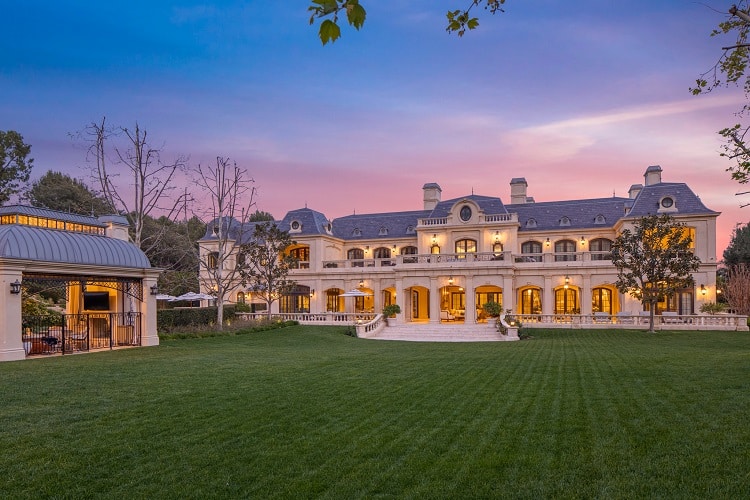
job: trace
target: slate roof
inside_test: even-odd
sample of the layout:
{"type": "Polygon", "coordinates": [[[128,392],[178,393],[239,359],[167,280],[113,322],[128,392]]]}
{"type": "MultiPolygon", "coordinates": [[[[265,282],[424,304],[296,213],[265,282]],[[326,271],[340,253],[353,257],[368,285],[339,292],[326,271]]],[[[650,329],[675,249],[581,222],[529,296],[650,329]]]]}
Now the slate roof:
{"type": "Polygon", "coordinates": [[[629,199],[618,197],[607,198],[544,202],[507,205],[507,210],[518,214],[519,231],[532,231],[562,229],[575,229],[611,227],[625,214],[625,204],[629,199]],[[536,222],[536,227],[527,227],[528,220],[533,218],[536,222]],[[561,225],[562,217],[567,217],[570,225],[561,225]],[[604,223],[597,223],[597,219],[600,215],[604,217],[604,223]]]}
{"type": "Polygon", "coordinates": [[[323,235],[328,234],[327,227],[329,222],[325,215],[321,213],[308,208],[303,208],[288,212],[282,220],[276,223],[281,230],[288,231],[291,229],[291,222],[296,221],[301,224],[301,231],[293,233],[293,236],[302,235],[323,235]]]}
{"type": "Polygon", "coordinates": [[[145,254],[133,244],[119,239],[82,233],[54,230],[22,225],[9,224],[0,226],[0,258],[21,259],[47,262],[135,268],[150,268],[151,266],[145,254]]]}
{"type": "Polygon", "coordinates": [[[641,217],[652,214],[656,214],[659,207],[660,200],[666,196],[671,196],[674,200],[676,210],[668,213],[675,215],[702,214],[718,214],[720,213],[709,209],[705,206],[697,195],[684,183],[669,183],[663,182],[644,187],[633,201],[632,208],[628,215],[630,217],[641,217]]]}
{"type": "Polygon", "coordinates": [[[403,237],[415,237],[418,218],[430,217],[431,211],[420,210],[422,211],[412,211],[344,216],[333,220],[333,236],[346,240],[373,239],[379,238],[388,239],[403,237]],[[355,229],[359,230],[359,236],[355,234],[355,229]],[[387,234],[380,234],[383,228],[387,234]],[[412,231],[408,231],[411,226],[412,231]]]}

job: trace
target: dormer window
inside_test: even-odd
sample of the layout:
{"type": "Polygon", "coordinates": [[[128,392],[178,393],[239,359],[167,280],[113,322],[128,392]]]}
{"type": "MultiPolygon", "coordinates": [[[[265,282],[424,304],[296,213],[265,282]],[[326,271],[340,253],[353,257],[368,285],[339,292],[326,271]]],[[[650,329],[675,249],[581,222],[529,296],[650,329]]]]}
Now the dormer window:
{"type": "Polygon", "coordinates": [[[472,215],[472,209],[468,205],[464,205],[460,210],[459,215],[460,218],[463,222],[467,222],[471,219],[472,215]]]}
{"type": "Polygon", "coordinates": [[[601,214],[600,214],[596,216],[594,223],[597,224],[601,225],[602,224],[606,224],[606,218],[601,214]]]}
{"type": "Polygon", "coordinates": [[[302,225],[299,221],[295,220],[291,222],[290,227],[291,231],[293,232],[297,232],[301,231],[302,225]]]}
{"type": "Polygon", "coordinates": [[[676,212],[677,210],[676,203],[674,197],[668,195],[661,198],[658,203],[658,212],[676,212]]]}
{"type": "Polygon", "coordinates": [[[407,225],[406,232],[408,234],[413,234],[415,233],[415,229],[414,226],[410,225],[408,227],[407,225]]]}
{"type": "Polygon", "coordinates": [[[381,227],[379,230],[379,236],[383,236],[388,235],[388,229],[385,227],[381,227]]]}
{"type": "Polygon", "coordinates": [[[571,225],[569,217],[565,216],[563,216],[559,221],[559,225],[562,226],[566,226],[566,227],[571,225]]]}
{"type": "Polygon", "coordinates": [[[531,218],[527,220],[526,224],[526,228],[536,228],[537,226],[537,221],[533,218],[531,218]]]}
{"type": "Polygon", "coordinates": [[[352,234],[354,237],[358,237],[362,236],[361,230],[358,228],[354,228],[352,234]]]}

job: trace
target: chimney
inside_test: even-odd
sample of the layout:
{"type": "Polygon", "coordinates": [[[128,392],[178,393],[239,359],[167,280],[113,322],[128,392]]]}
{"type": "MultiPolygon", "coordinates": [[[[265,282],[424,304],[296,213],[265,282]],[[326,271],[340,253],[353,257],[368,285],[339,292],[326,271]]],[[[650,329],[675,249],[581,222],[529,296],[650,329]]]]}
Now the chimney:
{"type": "Polygon", "coordinates": [[[527,203],[527,187],[528,185],[525,178],[514,178],[510,180],[511,192],[511,204],[523,204],[527,203]]]}
{"type": "Polygon", "coordinates": [[[631,199],[635,199],[643,188],[643,184],[634,184],[632,185],[631,185],[628,192],[629,194],[629,198],[631,199]]]}
{"type": "Polygon", "coordinates": [[[650,186],[656,184],[661,183],[661,174],[662,170],[660,166],[657,165],[653,166],[649,166],[646,171],[644,175],[645,179],[645,186],[650,186]]]}
{"type": "Polygon", "coordinates": [[[424,210],[433,210],[436,206],[441,200],[441,187],[436,183],[427,183],[423,185],[423,196],[424,210]]]}

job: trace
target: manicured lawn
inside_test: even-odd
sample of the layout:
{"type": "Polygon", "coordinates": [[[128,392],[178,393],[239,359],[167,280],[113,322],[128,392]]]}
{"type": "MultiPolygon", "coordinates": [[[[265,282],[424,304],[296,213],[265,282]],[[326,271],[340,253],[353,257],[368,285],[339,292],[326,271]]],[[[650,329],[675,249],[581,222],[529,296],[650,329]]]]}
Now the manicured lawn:
{"type": "Polygon", "coordinates": [[[438,344],[371,341],[347,337],[337,328],[293,327],[281,330],[239,336],[164,341],[161,346],[0,364],[0,497],[123,498],[360,498],[383,497],[430,498],[548,498],[746,498],[750,490],[750,333],[680,332],[532,331],[534,339],[514,343],[438,344]]]}

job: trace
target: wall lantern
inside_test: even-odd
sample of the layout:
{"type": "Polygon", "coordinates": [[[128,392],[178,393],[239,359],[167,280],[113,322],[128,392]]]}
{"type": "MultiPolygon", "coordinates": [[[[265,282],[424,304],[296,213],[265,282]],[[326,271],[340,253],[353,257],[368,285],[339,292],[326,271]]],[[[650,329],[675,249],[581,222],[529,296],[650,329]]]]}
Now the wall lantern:
{"type": "Polygon", "coordinates": [[[570,280],[569,276],[566,275],[565,278],[564,285],[564,289],[568,289],[569,288],[569,284],[570,280]]]}
{"type": "Polygon", "coordinates": [[[701,295],[705,296],[707,293],[707,292],[706,288],[704,284],[701,284],[700,289],[701,295]]]}
{"type": "Polygon", "coordinates": [[[315,289],[311,289],[310,293],[310,297],[313,297],[315,293],[315,289]]]}
{"type": "Polygon", "coordinates": [[[155,284],[154,285],[150,287],[150,291],[151,295],[157,295],[158,293],[158,286],[159,285],[155,284]]]}
{"type": "Polygon", "coordinates": [[[549,247],[551,243],[549,237],[547,238],[545,243],[547,247],[549,247]]]}
{"type": "Polygon", "coordinates": [[[19,294],[21,291],[21,283],[16,278],[15,282],[11,283],[10,284],[10,293],[13,294],[19,294]]]}
{"type": "Polygon", "coordinates": [[[436,234],[433,234],[432,239],[432,243],[433,245],[436,244],[437,239],[436,238],[436,234]]]}
{"type": "Polygon", "coordinates": [[[359,285],[360,288],[363,288],[364,286],[364,280],[360,280],[359,285]]]}
{"type": "Polygon", "coordinates": [[[395,253],[397,249],[396,245],[393,245],[392,247],[392,251],[395,253]]]}
{"type": "Polygon", "coordinates": [[[366,245],[365,248],[365,252],[369,252],[370,247],[368,246],[370,245],[366,245]]]}
{"type": "Polygon", "coordinates": [[[499,231],[496,231],[495,234],[494,239],[494,243],[499,243],[500,239],[499,235],[499,231]]]}
{"type": "Polygon", "coordinates": [[[448,280],[448,284],[451,285],[453,285],[454,281],[453,277],[451,275],[448,280]]]}
{"type": "Polygon", "coordinates": [[[585,246],[586,242],[585,238],[582,235],[581,238],[580,242],[581,246],[585,246]]]}

